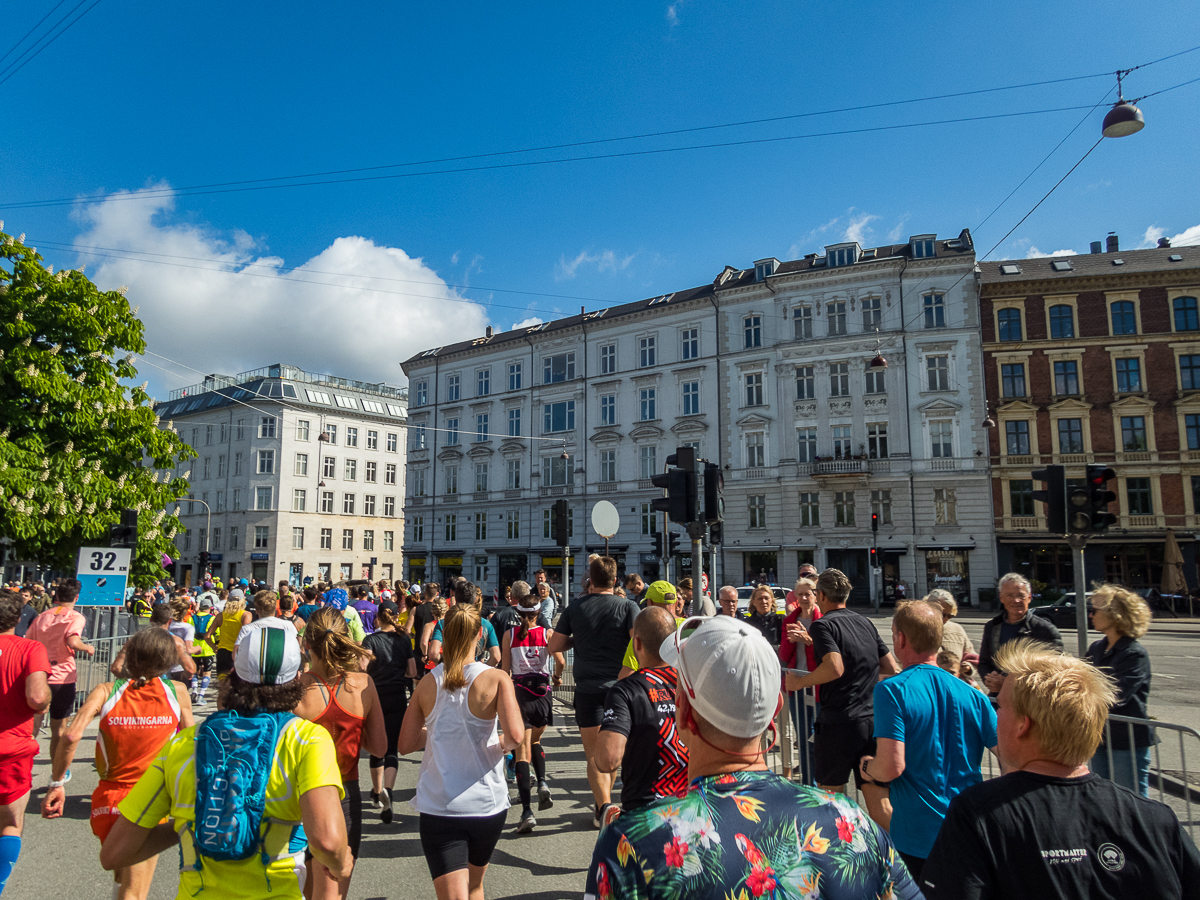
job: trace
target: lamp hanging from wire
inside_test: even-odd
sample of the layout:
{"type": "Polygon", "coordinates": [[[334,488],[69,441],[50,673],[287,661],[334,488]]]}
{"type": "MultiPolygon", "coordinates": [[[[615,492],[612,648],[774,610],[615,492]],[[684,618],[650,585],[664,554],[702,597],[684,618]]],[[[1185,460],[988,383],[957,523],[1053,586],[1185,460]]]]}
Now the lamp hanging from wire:
{"type": "Polygon", "coordinates": [[[876,354],[868,363],[868,368],[875,369],[888,368],[888,361],[882,354],[881,349],[882,343],[878,336],[878,327],[876,327],[877,341],[876,354]]]}
{"type": "Polygon", "coordinates": [[[1145,124],[1142,112],[1132,103],[1123,99],[1122,78],[1132,70],[1121,70],[1116,73],[1118,84],[1118,100],[1105,116],[1102,125],[1102,136],[1113,138],[1128,136],[1140,131],[1145,124]]]}

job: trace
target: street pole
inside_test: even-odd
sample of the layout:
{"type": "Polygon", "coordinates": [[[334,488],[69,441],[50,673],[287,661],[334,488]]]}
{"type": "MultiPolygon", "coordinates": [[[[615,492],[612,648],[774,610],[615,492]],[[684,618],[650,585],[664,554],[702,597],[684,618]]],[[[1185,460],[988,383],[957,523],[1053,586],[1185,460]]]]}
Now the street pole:
{"type": "Polygon", "coordinates": [[[568,561],[569,547],[561,547],[562,557],[562,602],[564,607],[568,604],[568,600],[570,593],[568,567],[568,561]]]}
{"type": "Polygon", "coordinates": [[[1083,658],[1086,654],[1088,646],[1087,629],[1087,611],[1085,561],[1084,551],[1086,543],[1086,536],[1079,534],[1068,535],[1068,542],[1072,550],[1073,560],[1078,638],[1079,657],[1083,658]]]}
{"type": "Polygon", "coordinates": [[[701,578],[703,567],[702,561],[703,553],[702,541],[706,528],[704,521],[695,521],[688,524],[687,530],[692,543],[691,556],[691,571],[693,599],[692,604],[693,613],[701,604],[702,597],[701,578]]]}

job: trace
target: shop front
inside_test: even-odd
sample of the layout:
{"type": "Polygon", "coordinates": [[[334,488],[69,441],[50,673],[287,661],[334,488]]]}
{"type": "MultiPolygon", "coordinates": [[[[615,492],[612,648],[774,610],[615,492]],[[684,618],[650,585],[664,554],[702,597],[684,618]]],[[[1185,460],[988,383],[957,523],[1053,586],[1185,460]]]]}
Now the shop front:
{"type": "Polygon", "coordinates": [[[743,553],[743,583],[745,584],[761,582],[771,584],[775,583],[778,571],[778,553],[774,551],[748,551],[743,553]]]}
{"type": "Polygon", "coordinates": [[[506,591],[515,581],[532,581],[527,572],[528,566],[528,557],[523,554],[498,554],[499,586],[502,597],[506,591]]]}
{"type": "MultiPolygon", "coordinates": [[[[547,581],[561,594],[560,586],[564,581],[564,565],[562,556],[541,555],[541,568],[545,569],[547,581]]],[[[569,586],[574,584],[574,556],[567,556],[565,582],[569,586]]],[[[573,589],[567,591],[568,595],[572,593],[573,589]]]]}
{"type": "Polygon", "coordinates": [[[260,582],[269,580],[269,553],[251,553],[250,557],[253,580],[260,582]]]}
{"type": "Polygon", "coordinates": [[[851,582],[852,587],[848,605],[871,605],[871,572],[869,566],[869,553],[867,549],[853,549],[827,548],[826,552],[827,566],[842,571],[851,582]]]}
{"type": "Polygon", "coordinates": [[[441,584],[446,585],[453,578],[461,578],[463,575],[463,558],[460,556],[440,556],[438,559],[438,575],[441,584]]]}
{"type": "MultiPolygon", "coordinates": [[[[639,565],[638,572],[645,583],[649,584],[660,579],[660,559],[652,553],[641,553],[639,556],[639,565]]],[[[628,572],[623,573],[619,571],[620,580],[623,584],[624,577],[628,572]]]]}
{"type": "Polygon", "coordinates": [[[960,605],[971,606],[971,591],[969,565],[970,548],[943,547],[938,549],[925,549],[926,569],[926,582],[928,590],[943,589],[950,591],[960,605]]]}
{"type": "Polygon", "coordinates": [[[422,556],[410,556],[406,558],[408,578],[410,583],[423,584],[426,582],[426,557],[422,556]]]}

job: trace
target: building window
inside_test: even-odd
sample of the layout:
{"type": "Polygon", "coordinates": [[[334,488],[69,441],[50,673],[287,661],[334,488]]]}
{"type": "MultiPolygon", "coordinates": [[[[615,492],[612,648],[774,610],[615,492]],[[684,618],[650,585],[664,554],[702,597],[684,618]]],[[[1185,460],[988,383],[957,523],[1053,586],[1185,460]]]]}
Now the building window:
{"type": "MultiPolygon", "coordinates": [[[[227,423],[220,423],[220,442],[224,443],[228,442],[229,438],[230,425],[227,423]]],[[[297,439],[308,439],[306,438],[300,438],[299,435],[297,439]]],[[[298,429],[300,424],[298,423],[298,429]]]]}
{"type": "Polygon", "coordinates": [[[269,549],[269,534],[270,530],[269,526],[255,526],[255,532],[254,545],[255,549],[269,549]]]}
{"type": "Polygon", "coordinates": [[[476,541],[483,541],[487,540],[487,513],[483,512],[478,512],[473,515],[475,538],[476,541]]]}
{"type": "Polygon", "coordinates": [[[799,495],[800,523],[802,527],[814,527],[820,525],[819,493],[815,492],[801,492],[799,495]]]}
{"type": "Polygon", "coordinates": [[[923,299],[924,321],[924,327],[928,329],[945,327],[945,315],[944,294],[934,292],[924,295],[923,299]]]}
{"type": "Polygon", "coordinates": [[[798,366],[795,371],[796,387],[796,399],[801,400],[808,400],[815,399],[815,387],[814,366],[798,366]]]}
{"type": "Polygon", "coordinates": [[[759,432],[746,434],[746,466],[749,468],[760,468],[766,466],[765,457],[765,446],[763,433],[759,432]]]}
{"type": "MultiPolygon", "coordinates": [[[[553,510],[549,509],[543,509],[543,538],[547,540],[553,538],[553,510]]],[[[573,537],[574,508],[568,508],[567,526],[568,534],[568,538],[573,537]]]]}
{"type": "Polygon", "coordinates": [[[616,425],[616,394],[607,394],[600,397],[600,417],[602,425],[616,425]]]}
{"type": "Polygon", "coordinates": [[[321,513],[334,513],[334,493],[331,491],[323,491],[321,494],[321,513]]]}
{"type": "Polygon", "coordinates": [[[830,395],[835,397],[840,396],[849,396],[850,392],[849,387],[848,363],[842,362],[840,363],[832,363],[829,365],[830,377],[830,395]]]}
{"type": "Polygon", "coordinates": [[[558,456],[542,457],[542,486],[564,486],[569,483],[570,476],[569,471],[570,460],[565,460],[558,456]]]}
{"type": "Polygon", "coordinates": [[[385,467],[385,484],[393,484],[393,485],[397,483],[397,465],[388,463],[385,467]]]}
{"type": "Polygon", "coordinates": [[[1185,331],[1195,331],[1200,330],[1200,318],[1197,307],[1197,297],[1178,297],[1173,300],[1174,324],[1176,332],[1185,331]]]}
{"type": "Polygon", "coordinates": [[[658,474],[658,470],[656,456],[656,447],[651,445],[644,445],[639,448],[639,478],[644,480],[649,479],[658,474]]]}
{"type": "Polygon", "coordinates": [[[292,549],[302,550],[304,547],[304,527],[292,527],[292,549]]]}
{"type": "Polygon", "coordinates": [[[480,462],[475,464],[475,486],[474,490],[477,492],[484,492],[488,491],[489,474],[490,466],[485,462],[480,462]]]}
{"type": "Polygon", "coordinates": [[[767,261],[755,264],[755,282],[761,282],[767,278],[774,274],[774,261],[767,261]]]}
{"type": "Polygon", "coordinates": [[[460,400],[461,394],[461,380],[460,375],[455,374],[447,376],[447,402],[451,402],[460,400]]]}
{"type": "Polygon", "coordinates": [[[867,443],[868,455],[870,459],[885,459],[889,457],[888,446],[887,423],[868,423],[867,428],[868,439],[867,443]]]}
{"type": "Polygon", "coordinates": [[[308,454],[304,453],[295,453],[294,474],[297,476],[307,476],[308,472],[308,454]]]}
{"type": "Polygon", "coordinates": [[[214,551],[222,551],[222,530],[219,526],[212,529],[211,540],[211,549],[214,551]]]}
{"type": "Polygon", "coordinates": [[[413,540],[418,543],[424,541],[424,516],[413,516],[411,521],[412,525],[412,532],[413,540]]]}
{"type": "Polygon", "coordinates": [[[490,414],[486,413],[482,413],[476,415],[476,423],[475,442],[485,442],[490,440],[490,414]]]}
{"type": "Polygon", "coordinates": [[[604,483],[611,483],[616,482],[616,450],[605,450],[600,453],[601,474],[600,481],[604,483]]]}
{"type": "Polygon", "coordinates": [[[372,494],[366,494],[364,497],[363,514],[366,516],[375,516],[376,512],[376,495],[372,494]]]}
{"type": "Polygon", "coordinates": [[[336,478],[336,461],[335,457],[323,457],[322,476],[324,478],[336,478]]]}
{"type": "Polygon", "coordinates": [[[761,316],[749,316],[743,319],[744,343],[744,348],[746,349],[762,347],[762,339],[761,316]]]}
{"type": "Polygon", "coordinates": [[[328,443],[332,446],[337,445],[338,433],[338,426],[335,424],[325,424],[324,431],[328,443]]]}
{"type": "Polygon", "coordinates": [[[1200,355],[1180,355],[1179,360],[1181,389],[1186,391],[1191,390],[1200,390],[1200,355]]]}
{"type": "Polygon", "coordinates": [[[351,515],[355,514],[356,502],[356,495],[352,493],[343,493],[343,514],[351,515]]]}
{"type": "Polygon", "coordinates": [[[1112,335],[1136,334],[1136,318],[1134,305],[1132,301],[1118,301],[1111,304],[1112,335]]]}
{"type": "Polygon", "coordinates": [[[881,324],[881,298],[877,297],[869,297],[861,300],[861,307],[863,315],[863,322],[864,330],[873,330],[878,328],[881,324]]]}
{"type": "Polygon", "coordinates": [[[763,373],[748,373],[745,376],[746,406],[759,406],[763,405],[763,373]]]}
{"type": "Polygon", "coordinates": [[[1200,449],[1200,415],[1189,414],[1185,416],[1185,430],[1188,450],[1193,450],[1200,449]]]}
{"type": "Polygon", "coordinates": [[[521,408],[515,408],[507,410],[508,432],[508,436],[513,437],[519,437],[521,434],[521,408]]]}
{"type": "Polygon", "coordinates": [[[292,509],[296,512],[302,512],[306,511],[306,489],[293,489],[293,500],[292,509]]]}
{"type": "Polygon", "coordinates": [[[616,344],[608,344],[600,347],[600,374],[604,375],[613,374],[617,371],[616,348],[616,344]]]}
{"type": "Polygon", "coordinates": [[[383,515],[386,517],[395,517],[395,496],[384,496],[383,515]]]}
{"type": "Polygon", "coordinates": [[[374,430],[367,430],[366,449],[371,450],[378,450],[378,432],[374,430]]]}
{"type": "Polygon", "coordinates": [[[1011,455],[1026,456],[1030,454],[1029,430],[1029,423],[1023,419],[1019,421],[1006,421],[1005,426],[1007,454],[1011,455]]]}
{"type": "Polygon", "coordinates": [[[1144,416],[1121,417],[1122,446],[1123,452],[1140,452],[1148,449],[1144,416]]]}
{"type": "Polygon", "coordinates": [[[699,358],[699,332],[698,328],[689,328],[681,330],[681,357],[683,361],[687,361],[694,360],[699,358]]]}
{"type": "Polygon", "coordinates": [[[257,457],[258,461],[258,465],[257,470],[258,474],[272,474],[274,471],[274,450],[260,450],[257,457]]]}
{"type": "Polygon", "coordinates": [[[855,526],[855,499],[853,491],[835,492],[834,496],[835,508],[835,525],[840,526],[855,526]]]}
{"type": "Polygon", "coordinates": [[[507,370],[508,376],[508,390],[513,391],[522,389],[522,364],[518,362],[508,364],[507,370]]]}
{"type": "Polygon", "coordinates": [[[388,530],[384,530],[382,538],[382,550],[385,552],[389,552],[394,551],[394,531],[388,530]]]}
{"type": "Polygon", "coordinates": [[[1010,307],[999,310],[997,316],[999,328],[998,339],[1002,342],[1014,342],[1021,341],[1023,335],[1022,331],[1021,314],[1019,309],[1010,307]]]}
{"type": "Polygon", "coordinates": [[[259,438],[274,438],[276,434],[276,418],[272,416],[263,416],[260,423],[259,438]]]}
{"type": "Polygon", "coordinates": [[[377,463],[373,461],[369,461],[365,463],[364,482],[373,483],[377,482],[377,463]]]}
{"type": "Polygon", "coordinates": [[[1148,516],[1154,514],[1151,484],[1151,478],[1126,478],[1126,486],[1128,515],[1135,516],[1148,516]]]}
{"type": "Polygon", "coordinates": [[[558,383],[575,379],[575,352],[570,352],[543,358],[543,384],[558,383]]]}
{"type": "Polygon", "coordinates": [[[446,444],[450,446],[459,444],[459,419],[456,417],[446,419],[446,444]]]}
{"type": "Polygon", "coordinates": [[[347,427],[346,432],[345,446],[354,448],[358,447],[358,427],[347,427]]]}
{"type": "Polygon", "coordinates": [[[932,239],[921,239],[911,241],[912,254],[914,258],[931,258],[935,256],[935,241],[932,239]]]}
{"type": "Polygon", "coordinates": [[[239,541],[240,541],[238,526],[231,526],[229,529],[229,548],[231,551],[240,549],[239,541]]]}
{"type": "Polygon", "coordinates": [[[423,406],[428,404],[428,383],[425,381],[420,381],[415,384],[413,394],[415,406],[423,406]]]}
{"type": "Polygon", "coordinates": [[[817,453],[817,432],[816,428],[811,427],[798,429],[797,433],[798,437],[798,461],[802,463],[812,463],[816,461],[817,453]]]}
{"type": "Polygon", "coordinates": [[[221,491],[217,491],[215,497],[216,502],[214,512],[220,513],[225,511],[225,492],[221,491]]]}
{"type": "Polygon", "coordinates": [[[1031,517],[1035,515],[1034,509],[1033,484],[1032,480],[1010,480],[1009,485],[1010,505],[1011,515],[1015,517],[1031,517]]]}
{"type": "Polygon", "coordinates": [[[701,413],[700,404],[700,386],[699,382],[687,382],[682,384],[683,415],[697,415],[701,413]]]}
{"type": "Polygon", "coordinates": [[[236,425],[236,439],[240,441],[245,439],[245,419],[238,419],[236,425]]]}
{"type": "Polygon", "coordinates": [[[657,418],[656,407],[656,389],[642,389],[639,394],[640,400],[640,417],[642,421],[650,421],[657,418]]]}
{"type": "Polygon", "coordinates": [[[945,391],[949,390],[948,382],[949,376],[948,356],[942,355],[926,357],[927,380],[928,390],[933,391],[945,391]]]}
{"type": "Polygon", "coordinates": [[[519,490],[521,486],[521,480],[520,476],[521,468],[521,461],[518,459],[508,459],[506,462],[506,490],[519,490]]]}
{"type": "Polygon", "coordinates": [[[650,503],[642,503],[640,506],[641,535],[652,535],[658,533],[658,514],[652,510],[650,503]]]}
{"type": "Polygon", "coordinates": [[[936,458],[949,458],[953,457],[952,446],[953,426],[951,420],[935,420],[930,422],[931,448],[931,457],[936,458]]]}
{"type": "Polygon", "coordinates": [[[1142,386],[1140,374],[1140,358],[1117,358],[1115,362],[1115,367],[1118,393],[1138,392],[1142,390],[1142,386]]]}
{"type": "Polygon", "coordinates": [[[353,550],[353,529],[343,529],[342,536],[342,550],[353,550]]]}
{"type": "Polygon", "coordinates": [[[846,335],[846,302],[840,301],[832,301],[826,304],[828,334],[831,336],[846,335]]]}
{"type": "Polygon", "coordinates": [[[458,480],[459,470],[457,466],[446,466],[444,475],[447,494],[458,494],[458,480]]]}
{"type": "Polygon", "coordinates": [[[812,338],[812,308],[808,306],[797,306],[793,310],[794,336],[796,340],[808,340],[812,338]]]}
{"type": "Polygon", "coordinates": [[[363,538],[362,549],[365,551],[372,551],[375,549],[374,544],[374,530],[367,529],[363,533],[363,538]]]}
{"type": "Polygon", "coordinates": [[[1058,419],[1059,452],[1063,454],[1080,454],[1084,452],[1084,448],[1082,428],[1082,420],[1076,418],[1058,419]]]}
{"type": "Polygon", "coordinates": [[[423,468],[413,470],[413,477],[410,483],[412,488],[412,495],[419,497],[426,496],[426,484],[427,470],[423,468]]]}
{"type": "Polygon", "coordinates": [[[1077,362],[1072,360],[1054,362],[1055,394],[1059,396],[1076,395],[1080,394],[1078,379],[1077,362]]]}
{"type": "Polygon", "coordinates": [[[857,257],[857,251],[855,247],[845,247],[841,248],[827,250],[827,266],[831,268],[855,264],[857,257]]]}
{"type": "Polygon", "coordinates": [[[853,449],[852,430],[851,426],[833,426],[831,430],[832,434],[832,454],[834,459],[849,459],[853,457],[853,449]]]}
{"type": "Polygon", "coordinates": [[[656,366],[656,338],[653,336],[639,338],[639,368],[644,368],[656,366]]]}
{"type": "Polygon", "coordinates": [[[575,400],[544,404],[543,433],[554,433],[575,430],[575,400]]]}
{"type": "Polygon", "coordinates": [[[761,529],[766,528],[766,499],[765,495],[750,495],[748,498],[749,522],[749,528],[754,529],[761,529]]]}
{"type": "Polygon", "coordinates": [[[1026,396],[1025,375],[1025,369],[1024,364],[1003,364],[1001,368],[1002,380],[1002,397],[1007,398],[1017,398],[1026,396]]]}
{"type": "Polygon", "coordinates": [[[233,476],[241,476],[243,469],[242,461],[244,455],[240,452],[234,453],[234,467],[233,476]]]}
{"type": "Polygon", "coordinates": [[[892,525],[892,516],[891,511],[892,507],[890,490],[872,490],[870,496],[871,510],[872,514],[878,516],[878,521],[880,525],[892,525]]]}
{"type": "Polygon", "coordinates": [[[510,509],[506,511],[506,535],[508,540],[516,540],[520,538],[520,509],[510,509]]]}
{"type": "Polygon", "coordinates": [[[935,524],[940,525],[952,525],[957,524],[956,517],[956,491],[952,488],[939,488],[934,490],[935,524]]]}
{"type": "Polygon", "coordinates": [[[867,394],[882,394],[886,392],[886,369],[880,368],[868,368],[866,371],[865,381],[867,394]]]}
{"type": "Polygon", "coordinates": [[[1075,338],[1075,332],[1073,318],[1073,308],[1069,305],[1062,304],[1052,306],[1049,311],[1050,333],[1051,338],[1058,340],[1075,338]]]}
{"type": "Polygon", "coordinates": [[[427,435],[425,423],[416,423],[410,430],[412,444],[411,449],[415,451],[421,451],[427,449],[427,435]]]}
{"type": "Polygon", "coordinates": [[[398,438],[396,433],[387,433],[385,449],[388,452],[397,452],[398,442],[398,438]]]}
{"type": "Polygon", "coordinates": [[[490,394],[490,368],[477,370],[477,396],[482,397],[490,394]]]}
{"type": "Polygon", "coordinates": [[[344,463],[344,479],[348,481],[352,481],[356,480],[357,470],[357,460],[347,458],[344,463]]]}
{"type": "Polygon", "coordinates": [[[203,462],[203,479],[206,480],[211,478],[211,457],[204,457],[203,462]]]}

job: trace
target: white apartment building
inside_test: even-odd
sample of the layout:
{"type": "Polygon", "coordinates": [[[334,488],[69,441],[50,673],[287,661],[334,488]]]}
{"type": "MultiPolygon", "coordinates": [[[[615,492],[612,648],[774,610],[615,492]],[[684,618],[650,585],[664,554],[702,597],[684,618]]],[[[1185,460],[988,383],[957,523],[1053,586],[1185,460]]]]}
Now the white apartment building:
{"type": "Polygon", "coordinates": [[[557,497],[569,498],[575,548],[603,549],[603,541],[590,528],[590,510],[597,500],[611,500],[621,513],[621,528],[609,545],[623,570],[658,575],[652,540],[662,521],[648,507],[660,493],[649,481],[677,446],[690,445],[724,471],[726,516],[714,574],[718,583],[738,583],[761,576],[789,585],[803,562],[842,568],[855,584],[854,602],[894,598],[901,581],[909,598],[941,585],[973,603],[994,578],[989,479],[978,314],[978,283],[971,237],[965,229],[955,240],[917,234],[906,243],[868,249],[846,242],[793,262],[763,259],[743,270],[728,266],[708,285],[426,351],[403,363],[411,388],[405,572],[419,581],[461,573],[490,589],[562,564],[550,533],[550,510],[557,497]],[[875,549],[880,573],[870,571],[870,550],[875,549]]]}
{"type": "Polygon", "coordinates": [[[375,579],[399,577],[403,523],[401,507],[405,486],[405,460],[402,452],[407,416],[407,390],[308,372],[291,365],[276,364],[234,376],[210,375],[200,384],[171,392],[170,399],[155,406],[163,428],[171,424],[199,456],[180,465],[176,474],[190,479],[189,497],[178,504],[184,531],[176,537],[177,557],[170,573],[178,583],[190,584],[199,579],[199,552],[208,549],[212,573],[228,580],[245,577],[302,585],[308,580],[375,579]]]}

